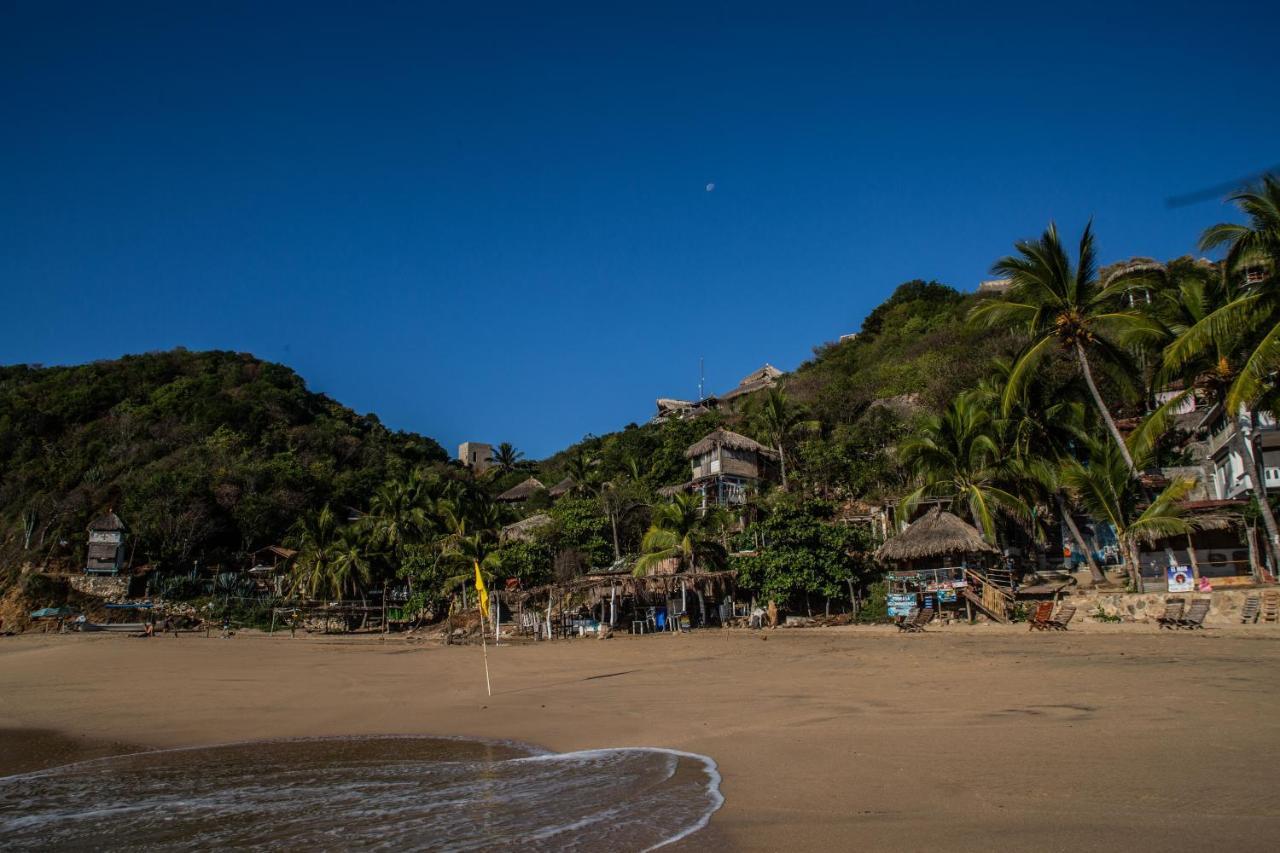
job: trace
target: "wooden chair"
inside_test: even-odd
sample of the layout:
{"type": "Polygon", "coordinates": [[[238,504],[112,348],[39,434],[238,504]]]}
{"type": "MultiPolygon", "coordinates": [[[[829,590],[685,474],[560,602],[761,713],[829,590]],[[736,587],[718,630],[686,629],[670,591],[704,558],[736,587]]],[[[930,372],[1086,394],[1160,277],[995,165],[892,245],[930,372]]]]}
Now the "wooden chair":
{"type": "Polygon", "coordinates": [[[1186,615],[1178,623],[1178,627],[1192,630],[1204,628],[1204,621],[1209,611],[1211,603],[1211,599],[1204,598],[1192,600],[1186,615]]]}
{"type": "Polygon", "coordinates": [[[1165,608],[1163,614],[1156,618],[1160,628],[1167,628],[1172,629],[1177,627],[1183,615],[1183,611],[1185,606],[1185,600],[1180,598],[1171,598],[1165,600],[1165,608]]]}
{"type": "Polygon", "coordinates": [[[901,630],[910,633],[917,633],[924,632],[924,627],[934,618],[935,612],[932,607],[926,607],[917,611],[915,619],[907,622],[899,626],[901,630]]]}
{"type": "Polygon", "coordinates": [[[1054,630],[1066,631],[1077,610],[1076,604],[1063,604],[1059,609],[1056,617],[1051,620],[1047,625],[1054,630]]]}
{"type": "Polygon", "coordinates": [[[919,618],[921,610],[913,606],[905,617],[901,617],[894,623],[900,632],[907,632],[912,630],[911,626],[915,624],[919,618]]]}
{"type": "Polygon", "coordinates": [[[1054,605],[1052,601],[1044,601],[1038,603],[1034,612],[1029,620],[1029,630],[1048,630],[1051,626],[1054,605]]]}
{"type": "Polygon", "coordinates": [[[1261,608],[1261,597],[1256,594],[1249,594],[1241,612],[1241,617],[1242,625],[1251,622],[1256,623],[1259,617],[1261,608]]]}
{"type": "Polygon", "coordinates": [[[1268,591],[1262,594],[1262,618],[1264,622],[1277,622],[1280,618],[1280,592],[1274,591],[1268,591]]]}

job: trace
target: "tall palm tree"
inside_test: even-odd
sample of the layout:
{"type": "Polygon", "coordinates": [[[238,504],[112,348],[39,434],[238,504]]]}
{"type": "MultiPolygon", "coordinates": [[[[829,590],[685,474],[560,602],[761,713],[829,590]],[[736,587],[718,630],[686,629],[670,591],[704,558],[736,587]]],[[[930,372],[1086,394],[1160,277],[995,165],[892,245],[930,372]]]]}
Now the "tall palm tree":
{"type": "Polygon", "coordinates": [[[729,523],[729,514],[724,508],[716,506],[703,508],[700,495],[679,493],[669,502],[654,506],[651,525],[641,542],[642,553],[633,570],[637,576],[643,576],[651,569],[672,558],[677,559],[682,567],[694,572],[699,565],[721,566],[727,557],[726,550],[719,540],[729,523]]]}
{"type": "Polygon", "coordinates": [[[1221,526],[1222,519],[1189,517],[1183,507],[1183,502],[1197,484],[1193,478],[1181,478],[1174,481],[1148,503],[1140,486],[1130,475],[1129,464],[1111,444],[1094,443],[1089,461],[1068,460],[1063,467],[1062,480],[1094,517],[1109,522],[1115,530],[1135,590],[1142,591],[1139,546],[1142,542],[1152,543],[1175,536],[1185,536],[1199,529],[1221,526]]]}
{"type": "Polygon", "coordinates": [[[526,454],[516,449],[510,442],[501,442],[492,455],[492,463],[498,471],[504,474],[509,473],[517,469],[526,454]]]}
{"type": "MultiPolygon", "coordinates": [[[[991,324],[1008,322],[1022,327],[1031,338],[1013,366],[1005,389],[1004,408],[1007,413],[1031,376],[1055,347],[1073,356],[1095,406],[1117,448],[1135,477],[1138,471],[1097,385],[1090,356],[1112,367],[1128,361],[1120,341],[1150,324],[1133,311],[1122,307],[1117,297],[1130,285],[1123,279],[1104,284],[1098,280],[1094,240],[1091,224],[1085,228],[1079,244],[1076,264],[1072,263],[1052,222],[1039,239],[1015,243],[1017,255],[1007,256],[994,265],[993,272],[1012,281],[1005,298],[989,300],[975,308],[975,318],[991,324]]],[[[1113,371],[1112,376],[1122,380],[1123,373],[1113,371]]]]}
{"type": "MultiPolygon", "coordinates": [[[[1050,391],[1042,381],[1027,381],[1008,413],[994,418],[997,443],[1006,454],[1011,489],[1028,508],[1030,533],[1038,540],[1044,540],[1046,532],[1044,521],[1054,511],[1074,542],[1077,551],[1083,555],[1094,583],[1104,583],[1106,578],[1074,519],[1066,492],[1060,480],[1061,464],[1073,456],[1075,448],[1089,439],[1085,423],[1085,404],[1075,396],[1075,387],[1050,391]]],[[[1000,413],[1013,363],[1004,359],[995,359],[992,374],[979,382],[971,397],[991,412],[1000,413]]]]}
{"type": "Polygon", "coordinates": [[[814,431],[818,426],[817,421],[806,419],[803,412],[790,402],[782,388],[770,388],[751,415],[757,431],[779,456],[782,487],[786,491],[788,484],[786,455],[791,439],[798,434],[814,431]]]}
{"type": "Polygon", "coordinates": [[[1010,470],[1005,463],[1005,455],[996,440],[994,419],[976,396],[966,393],[955,397],[942,414],[927,418],[919,432],[900,445],[899,454],[903,461],[916,475],[919,486],[903,500],[908,511],[925,498],[949,498],[966,509],[968,515],[989,542],[995,542],[997,510],[1024,520],[1030,513],[1026,504],[1008,488],[1010,470]]]}

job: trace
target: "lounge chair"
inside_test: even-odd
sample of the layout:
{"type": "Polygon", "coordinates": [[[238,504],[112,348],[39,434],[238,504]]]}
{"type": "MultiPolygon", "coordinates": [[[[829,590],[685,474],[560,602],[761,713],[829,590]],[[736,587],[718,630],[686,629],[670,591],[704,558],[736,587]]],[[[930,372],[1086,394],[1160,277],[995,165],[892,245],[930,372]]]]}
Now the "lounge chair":
{"type": "Polygon", "coordinates": [[[1262,618],[1264,622],[1275,622],[1280,620],[1280,592],[1272,591],[1268,591],[1262,594],[1262,618]]]}
{"type": "Polygon", "coordinates": [[[1185,606],[1185,600],[1180,598],[1166,599],[1164,613],[1156,619],[1160,628],[1167,628],[1172,629],[1177,627],[1183,615],[1183,611],[1185,606]]]}
{"type": "Polygon", "coordinates": [[[1192,630],[1204,628],[1204,621],[1210,609],[1211,599],[1195,599],[1191,603],[1185,616],[1178,622],[1177,627],[1192,630]]]}
{"type": "Polygon", "coordinates": [[[1259,595],[1255,594],[1247,595],[1246,601],[1242,609],[1241,616],[1242,625],[1251,622],[1256,623],[1260,615],[1261,603],[1261,599],[1259,595]]]}
{"type": "Polygon", "coordinates": [[[1055,630],[1066,631],[1077,610],[1076,604],[1063,604],[1059,609],[1057,615],[1049,621],[1048,626],[1055,630]]]}
{"type": "Polygon", "coordinates": [[[1034,612],[1029,620],[1029,630],[1048,630],[1051,626],[1054,605],[1052,601],[1044,601],[1038,603],[1034,612]]]}
{"type": "Polygon", "coordinates": [[[908,633],[918,633],[924,631],[924,626],[928,624],[934,618],[935,612],[931,606],[915,611],[914,617],[906,620],[898,625],[899,629],[908,633]]]}

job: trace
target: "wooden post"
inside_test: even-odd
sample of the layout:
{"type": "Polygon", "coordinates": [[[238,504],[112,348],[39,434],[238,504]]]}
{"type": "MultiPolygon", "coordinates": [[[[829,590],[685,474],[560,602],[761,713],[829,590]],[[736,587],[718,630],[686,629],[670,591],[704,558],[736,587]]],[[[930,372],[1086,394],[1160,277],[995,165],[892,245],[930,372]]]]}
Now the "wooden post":
{"type": "Polygon", "coordinates": [[[1193,577],[1198,591],[1200,577],[1200,572],[1193,539],[1190,533],[1186,534],[1189,560],[1193,573],[1193,577]]]}

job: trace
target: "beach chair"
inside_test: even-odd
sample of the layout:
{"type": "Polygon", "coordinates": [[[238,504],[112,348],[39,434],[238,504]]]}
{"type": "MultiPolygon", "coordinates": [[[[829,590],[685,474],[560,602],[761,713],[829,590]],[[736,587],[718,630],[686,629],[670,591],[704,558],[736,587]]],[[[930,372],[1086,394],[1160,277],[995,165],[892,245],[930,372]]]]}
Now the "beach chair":
{"type": "Polygon", "coordinates": [[[1204,628],[1204,621],[1210,609],[1211,599],[1195,599],[1191,603],[1185,616],[1178,622],[1177,627],[1192,630],[1204,628]]]}
{"type": "Polygon", "coordinates": [[[1078,608],[1073,604],[1064,604],[1059,609],[1056,617],[1049,621],[1048,626],[1055,630],[1066,631],[1078,608]]]}
{"type": "Polygon", "coordinates": [[[1246,601],[1242,609],[1241,616],[1242,625],[1251,622],[1256,623],[1259,617],[1261,608],[1261,599],[1259,595],[1255,594],[1247,595],[1246,601]]]}
{"type": "Polygon", "coordinates": [[[1052,621],[1053,609],[1053,601],[1045,601],[1038,603],[1034,612],[1029,620],[1029,630],[1048,630],[1052,621]]]}
{"type": "Polygon", "coordinates": [[[1185,600],[1180,598],[1166,599],[1164,612],[1156,620],[1160,628],[1168,628],[1172,630],[1178,625],[1183,615],[1183,610],[1185,606],[1185,600]]]}
{"type": "Polygon", "coordinates": [[[1269,591],[1262,594],[1262,618],[1264,622],[1275,622],[1280,620],[1280,592],[1273,591],[1269,591]]]}
{"type": "Polygon", "coordinates": [[[917,611],[914,619],[906,622],[899,628],[908,633],[917,633],[924,632],[924,627],[931,622],[935,615],[935,610],[931,607],[926,607],[917,611]]]}

